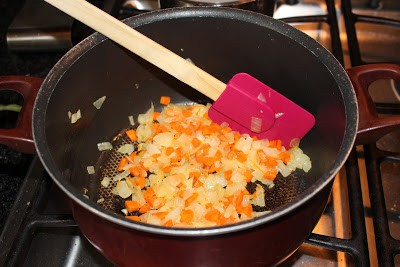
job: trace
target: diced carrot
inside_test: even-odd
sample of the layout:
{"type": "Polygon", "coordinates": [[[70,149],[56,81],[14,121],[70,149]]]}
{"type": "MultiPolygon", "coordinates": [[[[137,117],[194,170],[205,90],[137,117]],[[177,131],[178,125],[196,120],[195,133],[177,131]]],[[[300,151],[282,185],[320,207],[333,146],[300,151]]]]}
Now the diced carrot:
{"type": "Polygon", "coordinates": [[[283,162],[283,163],[287,164],[290,161],[291,157],[291,153],[288,151],[283,151],[285,152],[281,152],[279,155],[279,157],[283,162]]]}
{"type": "Polygon", "coordinates": [[[265,178],[272,181],[276,178],[278,171],[276,170],[270,170],[266,172],[265,172],[263,176],[265,178]]]}
{"type": "Polygon", "coordinates": [[[197,147],[201,145],[201,142],[198,138],[194,137],[191,142],[195,148],[196,147],[197,147]]]}
{"type": "Polygon", "coordinates": [[[160,220],[164,220],[166,216],[168,213],[169,212],[156,212],[154,213],[153,214],[153,215],[158,217],[160,220]]]}
{"type": "Polygon", "coordinates": [[[169,156],[176,150],[172,147],[167,147],[165,151],[166,155],[169,156]]]}
{"type": "Polygon", "coordinates": [[[228,170],[224,172],[224,178],[229,181],[231,179],[232,175],[232,170],[228,170]]]}
{"type": "Polygon", "coordinates": [[[130,157],[128,157],[131,162],[133,162],[135,157],[136,157],[137,152],[135,152],[137,151],[133,152],[128,156],[130,157]]]}
{"type": "Polygon", "coordinates": [[[189,177],[194,179],[198,179],[201,175],[201,172],[199,171],[193,171],[189,172],[189,177]]]}
{"type": "Polygon", "coordinates": [[[153,119],[154,121],[158,120],[159,117],[161,113],[159,112],[153,112],[153,119]]]}
{"type": "Polygon", "coordinates": [[[150,187],[150,188],[147,189],[144,193],[144,197],[146,201],[150,206],[151,207],[155,206],[154,205],[154,202],[156,197],[155,194],[154,189],[150,187]]]}
{"type": "Polygon", "coordinates": [[[197,198],[199,194],[196,192],[195,191],[192,195],[185,200],[185,206],[187,207],[191,205],[197,198]]]}
{"type": "Polygon", "coordinates": [[[241,151],[238,151],[237,153],[237,157],[236,157],[238,161],[243,163],[247,161],[247,157],[245,153],[241,151]]]}
{"type": "Polygon", "coordinates": [[[160,167],[160,169],[162,172],[167,173],[171,171],[172,167],[171,165],[165,165],[167,166],[160,167]]]}
{"type": "Polygon", "coordinates": [[[205,214],[205,218],[209,221],[216,222],[218,224],[220,221],[221,214],[217,209],[213,208],[205,214]]]}
{"type": "Polygon", "coordinates": [[[140,222],[141,220],[139,216],[125,216],[125,218],[126,218],[133,221],[140,222]]]}
{"type": "Polygon", "coordinates": [[[140,176],[135,180],[135,184],[138,186],[139,186],[140,189],[143,189],[145,187],[145,183],[146,183],[145,177],[141,176],[140,176]]]}
{"type": "Polygon", "coordinates": [[[194,217],[194,213],[193,211],[189,209],[184,209],[186,210],[182,210],[180,214],[180,221],[186,223],[190,223],[192,222],[194,217]]]}
{"type": "Polygon", "coordinates": [[[137,141],[138,138],[137,135],[136,131],[134,129],[130,129],[132,130],[129,130],[125,132],[127,136],[128,136],[130,140],[134,142],[137,141]]]}
{"type": "Polygon", "coordinates": [[[211,126],[209,125],[202,125],[200,128],[202,133],[204,136],[211,135],[213,132],[213,130],[211,126]]]}
{"type": "Polygon", "coordinates": [[[146,213],[151,210],[151,208],[148,204],[144,204],[141,208],[140,206],[139,212],[143,214],[146,213]]]}
{"type": "Polygon", "coordinates": [[[165,105],[169,105],[171,100],[172,99],[168,96],[161,96],[160,100],[160,104],[165,105]]]}
{"type": "Polygon", "coordinates": [[[244,175],[246,178],[246,182],[250,182],[253,178],[253,175],[249,169],[247,169],[244,174],[244,175]]]}
{"type": "Polygon", "coordinates": [[[216,161],[217,161],[221,160],[222,156],[222,152],[219,150],[218,149],[214,156],[215,160],[216,161]]]}
{"type": "Polygon", "coordinates": [[[138,211],[139,210],[141,206],[140,206],[139,202],[131,200],[126,200],[125,203],[125,208],[129,211],[127,212],[131,212],[138,211]]]}
{"type": "Polygon", "coordinates": [[[137,177],[140,175],[140,167],[136,165],[135,165],[130,168],[129,169],[131,175],[137,177]]]}
{"type": "Polygon", "coordinates": [[[250,204],[242,208],[240,213],[245,215],[249,218],[252,218],[252,210],[253,212],[252,205],[250,204]]]}
{"type": "Polygon", "coordinates": [[[128,159],[126,157],[122,157],[120,160],[118,167],[118,169],[117,169],[119,172],[123,171],[124,166],[128,163],[128,159]]]}
{"type": "Polygon", "coordinates": [[[166,221],[163,225],[163,226],[168,227],[172,227],[173,225],[173,224],[172,220],[170,220],[166,221]]]}
{"type": "Polygon", "coordinates": [[[182,109],[182,113],[184,117],[191,117],[192,115],[192,111],[191,111],[187,109],[182,109]]]}

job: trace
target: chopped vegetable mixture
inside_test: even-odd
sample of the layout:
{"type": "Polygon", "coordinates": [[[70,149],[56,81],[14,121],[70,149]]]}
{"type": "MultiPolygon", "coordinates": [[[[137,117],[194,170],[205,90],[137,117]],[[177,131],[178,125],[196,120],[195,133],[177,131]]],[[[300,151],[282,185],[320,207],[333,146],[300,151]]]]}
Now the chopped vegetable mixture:
{"type": "MultiPolygon", "coordinates": [[[[117,150],[122,154],[118,169],[119,174],[113,178],[118,183],[112,192],[124,199],[125,207],[123,211],[128,219],[168,227],[210,227],[234,223],[260,216],[260,212],[254,212],[253,207],[265,207],[265,185],[272,187],[273,181],[279,173],[285,177],[298,168],[307,172],[311,167],[311,161],[298,146],[287,150],[281,144],[281,140],[261,140],[233,131],[227,124],[218,125],[207,116],[210,105],[171,105],[169,97],[162,97],[160,102],[166,106],[161,112],[155,112],[153,106],[145,113],[138,116],[138,128],[125,131],[132,143],[123,145],[117,150]],[[246,187],[249,182],[256,183],[256,190],[250,194],[246,187]]],[[[102,185],[108,184],[110,180],[102,181],[102,185]]]]}

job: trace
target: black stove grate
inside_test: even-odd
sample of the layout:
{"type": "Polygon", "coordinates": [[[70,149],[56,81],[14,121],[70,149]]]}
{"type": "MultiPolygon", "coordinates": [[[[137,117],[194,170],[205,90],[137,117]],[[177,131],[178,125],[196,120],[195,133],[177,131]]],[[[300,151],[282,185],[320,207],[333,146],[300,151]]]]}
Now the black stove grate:
{"type": "MultiPolygon", "coordinates": [[[[400,240],[394,239],[391,234],[389,227],[389,223],[385,201],[385,196],[383,188],[382,178],[380,166],[382,162],[389,161],[400,164],[400,154],[391,152],[384,151],[378,148],[376,144],[369,145],[364,145],[364,154],[366,167],[369,192],[369,196],[371,204],[371,213],[373,220],[374,231],[377,255],[379,266],[395,266],[395,259],[396,255],[400,254],[400,240]]],[[[356,23],[360,22],[383,25],[393,27],[400,27],[400,19],[394,19],[356,14],[352,11],[352,4],[350,0],[342,0],[341,3],[346,28],[351,65],[356,66],[371,63],[365,62],[362,58],[362,54],[357,36],[356,23]]],[[[376,103],[377,111],[382,114],[400,115],[400,103],[376,103]]],[[[371,7],[379,8],[381,1],[371,1],[371,7]]]]}

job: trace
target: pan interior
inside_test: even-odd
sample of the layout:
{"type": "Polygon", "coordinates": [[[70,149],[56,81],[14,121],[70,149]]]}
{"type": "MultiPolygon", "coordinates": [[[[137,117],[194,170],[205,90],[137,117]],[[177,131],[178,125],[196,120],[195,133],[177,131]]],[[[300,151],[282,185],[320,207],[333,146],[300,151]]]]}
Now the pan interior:
{"type": "MultiPolygon", "coordinates": [[[[302,141],[300,146],[313,162],[313,166],[309,173],[299,171],[286,178],[279,178],[275,181],[276,185],[266,197],[271,210],[299,200],[300,194],[321,180],[329,177],[345,136],[346,112],[342,92],[334,73],[325,65],[322,56],[326,52],[316,51],[317,45],[304,36],[297,37],[288,26],[280,26],[282,31],[275,29],[274,21],[251,21],[240,17],[233,19],[228,15],[218,12],[211,17],[185,13],[181,16],[158,18],[155,14],[152,20],[136,25],[138,30],[183,57],[189,58],[198,66],[226,83],[237,72],[247,72],[309,111],[316,117],[316,125],[302,141]]],[[[63,175],[55,178],[62,184],[72,185],[75,195],[87,194],[94,203],[100,198],[111,199],[109,191],[100,191],[100,181],[105,175],[112,176],[117,164],[113,151],[106,153],[98,152],[97,143],[113,140],[129,126],[128,116],[132,115],[136,119],[138,114],[145,112],[153,101],[155,105],[162,95],[169,95],[174,103],[199,102],[203,103],[211,101],[172,77],[112,42],[96,36],[91,37],[64,57],[55,68],[53,75],[60,75],[50,95],[45,116],[45,132],[47,144],[52,160],[63,175]],[[70,123],[67,114],[81,109],[82,117],[75,125],[70,123]],[[91,103],[102,96],[107,96],[106,100],[100,110],[95,109],[91,103]],[[88,175],[86,167],[96,165],[96,174],[88,175]]],[[[102,204],[107,209],[116,210],[110,199],[102,204]]],[[[134,18],[126,22],[132,25],[137,23],[134,18]]],[[[119,138],[118,142],[125,142],[124,138],[119,138]]]]}

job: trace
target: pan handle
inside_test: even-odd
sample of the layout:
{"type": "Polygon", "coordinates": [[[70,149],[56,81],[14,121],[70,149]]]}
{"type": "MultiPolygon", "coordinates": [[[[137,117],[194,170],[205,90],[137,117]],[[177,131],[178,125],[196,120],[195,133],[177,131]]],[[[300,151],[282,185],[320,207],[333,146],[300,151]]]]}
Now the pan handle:
{"type": "Polygon", "coordinates": [[[381,79],[392,79],[400,83],[400,65],[390,64],[370,64],[368,65],[359,66],[348,69],[347,72],[355,90],[357,97],[359,108],[359,122],[356,140],[356,145],[372,143],[376,141],[385,135],[395,130],[400,129],[400,116],[379,117],[376,107],[371,97],[368,92],[368,87],[375,81],[381,79]]]}
{"type": "Polygon", "coordinates": [[[17,120],[16,128],[10,129],[0,129],[0,143],[5,145],[20,152],[32,154],[36,153],[35,147],[32,134],[32,115],[34,103],[39,89],[43,80],[40,78],[24,76],[0,76],[0,90],[11,90],[19,93],[24,98],[24,103],[17,120]]]}

